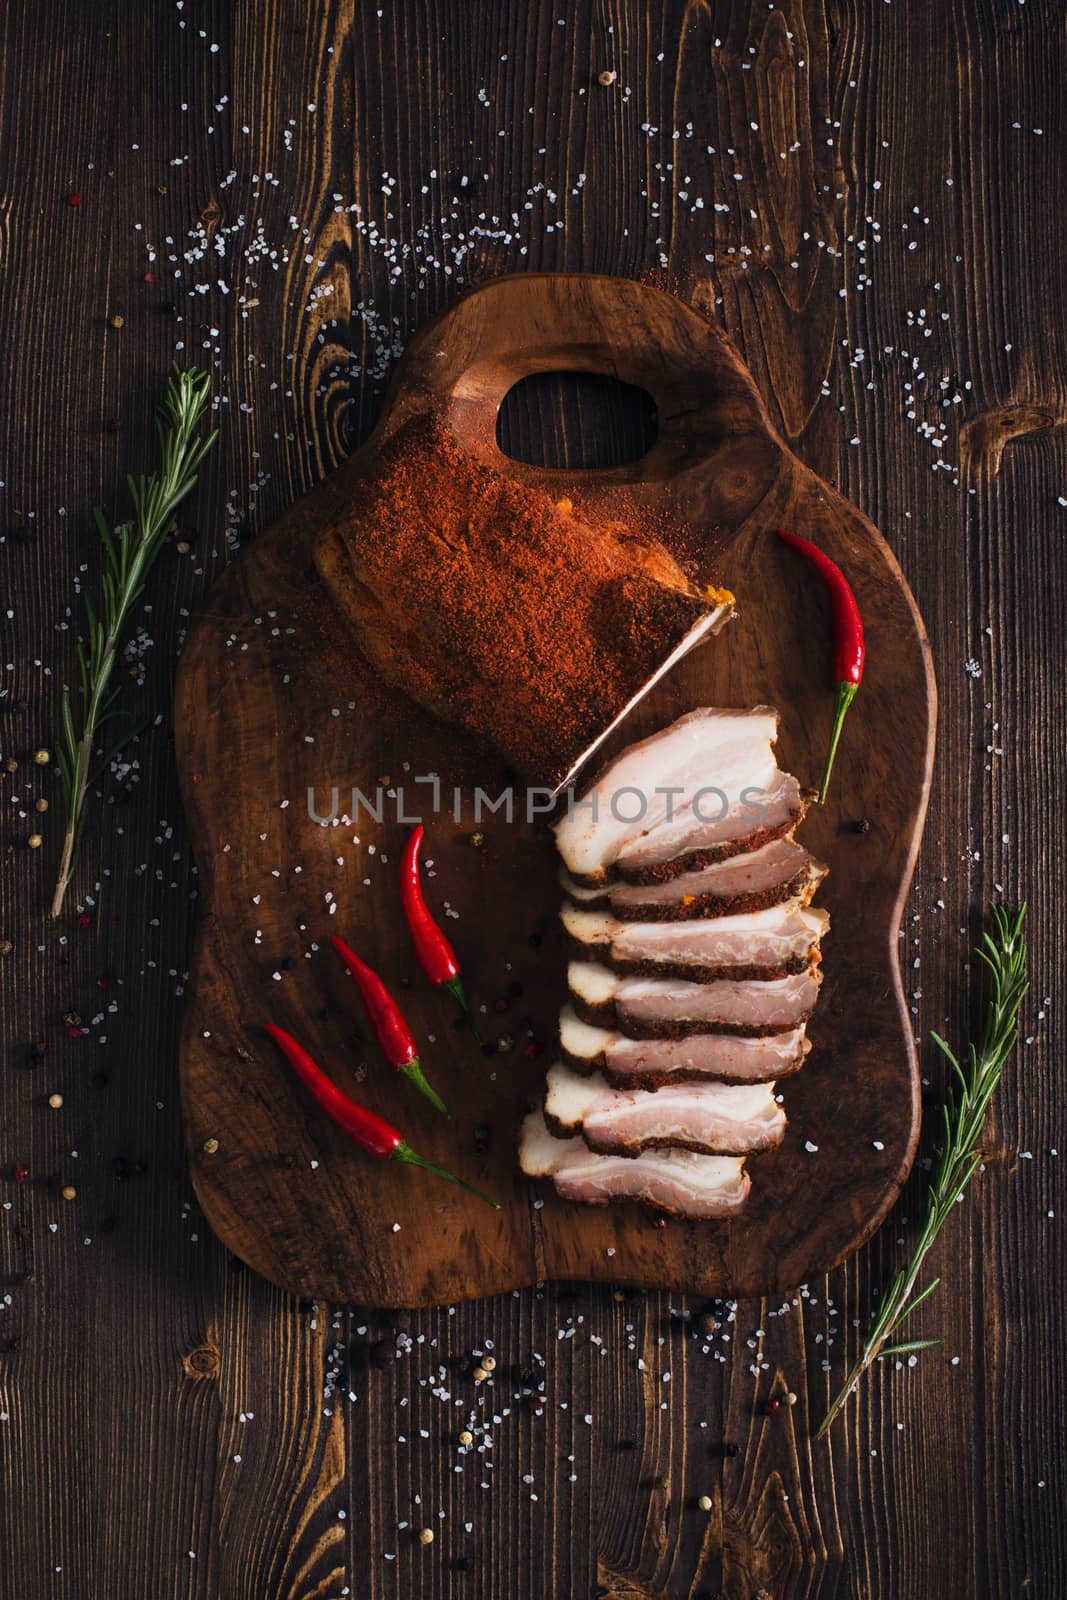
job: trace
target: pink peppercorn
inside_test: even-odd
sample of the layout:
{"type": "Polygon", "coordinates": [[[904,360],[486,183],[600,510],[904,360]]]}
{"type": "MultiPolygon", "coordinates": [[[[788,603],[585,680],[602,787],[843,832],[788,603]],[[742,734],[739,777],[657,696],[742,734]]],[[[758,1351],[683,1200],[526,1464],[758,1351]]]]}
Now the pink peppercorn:
{"type": "Polygon", "coordinates": [[[80,207],[82,198],[81,193],[77,191],[70,193],[67,197],[67,201],[68,205],[75,208],[80,207]]]}

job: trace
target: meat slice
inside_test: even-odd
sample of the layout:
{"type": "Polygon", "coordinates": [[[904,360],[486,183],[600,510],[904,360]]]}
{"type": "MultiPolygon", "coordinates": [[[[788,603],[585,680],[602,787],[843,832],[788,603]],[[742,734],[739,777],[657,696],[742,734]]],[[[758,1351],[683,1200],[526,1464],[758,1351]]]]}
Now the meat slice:
{"type": "Polygon", "coordinates": [[[544,1112],[546,1125],[559,1139],[579,1134],[590,1149],[602,1153],[635,1157],[645,1150],[661,1147],[689,1150],[707,1154],[737,1155],[774,1147],[783,1138],[787,1117],[775,1100],[773,1083],[732,1085],[713,1081],[675,1083],[652,1092],[646,1089],[620,1089],[610,1086],[601,1074],[585,1076],[558,1062],[548,1072],[544,1112]]]}
{"type": "Polygon", "coordinates": [[[697,869],[738,854],[750,853],[771,840],[792,832],[811,799],[795,778],[778,770],[772,748],[778,732],[778,712],[766,706],[752,710],[698,709],[683,716],[663,731],[632,746],[615,759],[579,800],[569,795],[566,810],[555,825],[557,846],[568,873],[577,884],[590,887],[618,877],[637,883],[653,882],[697,869]]]}
{"type": "Polygon", "coordinates": [[[756,1036],[781,1033],[806,1021],[814,1006],[822,978],[817,967],[776,979],[739,981],[730,978],[697,984],[688,980],[623,976],[598,963],[570,961],[567,976],[573,1008],[582,1020],[636,1038],[681,1038],[691,1034],[727,1032],[756,1036]]]}
{"type": "Polygon", "coordinates": [[[656,1089],[665,1084],[713,1078],[729,1083],[764,1082],[784,1077],[799,1069],[810,1047],[803,1025],[782,1033],[754,1037],[729,1033],[695,1034],[679,1038],[637,1039],[583,1022],[569,1005],[560,1016],[560,1057],[580,1073],[600,1073],[612,1087],[656,1089]]]}
{"type": "Polygon", "coordinates": [[[525,1119],[520,1134],[520,1164],[524,1173],[531,1178],[551,1178],[561,1198],[588,1204],[603,1204],[630,1199],[655,1207],[658,1211],[694,1219],[715,1219],[735,1214],[743,1205],[751,1185],[741,1157],[708,1155],[677,1149],[647,1151],[636,1157],[597,1154],[581,1138],[557,1139],[548,1131],[542,1111],[536,1110],[525,1119]]]}
{"type": "Polygon", "coordinates": [[[641,885],[618,881],[591,887],[580,887],[564,869],[560,875],[564,892],[573,903],[587,909],[607,909],[620,919],[657,921],[678,920],[728,915],[759,910],[794,898],[807,905],[828,870],[789,834],[748,853],[740,854],[666,880],[641,885]]]}
{"type": "Polygon", "coordinates": [[[596,960],[623,974],[684,978],[699,983],[719,978],[768,979],[801,971],[818,958],[818,945],[830,922],[826,911],[807,909],[795,900],[757,912],[690,921],[628,922],[615,918],[610,912],[580,909],[564,904],[561,920],[572,951],[579,959],[596,960]]]}

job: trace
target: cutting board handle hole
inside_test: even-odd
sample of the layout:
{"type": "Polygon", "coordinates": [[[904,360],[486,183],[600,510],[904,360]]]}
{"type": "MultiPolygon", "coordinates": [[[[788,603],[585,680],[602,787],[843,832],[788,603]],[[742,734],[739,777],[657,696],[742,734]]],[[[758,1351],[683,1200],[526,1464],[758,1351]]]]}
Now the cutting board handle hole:
{"type": "Polygon", "coordinates": [[[502,452],[515,461],[552,470],[606,470],[641,460],[655,444],[658,434],[657,404],[646,390],[604,374],[577,371],[552,371],[528,375],[512,386],[501,403],[497,420],[497,443],[502,452]]]}

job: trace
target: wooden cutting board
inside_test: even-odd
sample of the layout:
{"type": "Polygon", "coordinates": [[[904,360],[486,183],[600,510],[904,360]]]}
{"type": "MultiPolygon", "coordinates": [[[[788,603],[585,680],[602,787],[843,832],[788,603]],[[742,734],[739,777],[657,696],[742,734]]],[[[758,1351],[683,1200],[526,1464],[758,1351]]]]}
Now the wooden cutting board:
{"type": "Polygon", "coordinates": [[[183,1103],[193,1181],[206,1217],[223,1242],[253,1268],[294,1293],[368,1305],[411,1308],[494,1294],[547,1278],[592,1279],[717,1295],[780,1292],[832,1267],[870,1235],[893,1202],[913,1160],[919,1120],[918,1069],[898,962],[898,929],[926,808],[934,741],[935,689],[924,626],[894,558],[872,524],[796,460],[775,433],[753,382],[725,334],[664,292],[610,277],[529,274],[503,278],[467,295],[419,333],[400,363],[379,427],[360,451],[240,554],[191,628],[179,671],[176,718],[179,771],[201,879],[202,907],[180,1055],[183,1103]],[[565,964],[556,924],[559,894],[551,837],[539,827],[470,815],[475,784],[494,795],[507,779],[493,758],[372,681],[311,567],[312,542],[326,516],[354,500],[392,430],[430,404],[443,407],[460,441],[500,469],[573,498],[581,511],[609,516],[636,502],[707,533],[707,572],[736,591],[740,616],[671,674],[628,722],[625,744],[695,706],[775,704],[782,713],[779,763],[815,785],[832,715],[829,607],[819,580],[771,531],[784,523],[819,542],[850,574],[866,621],[869,665],[844,733],[828,807],[809,816],[800,836],[831,869],[819,897],[833,917],[807,1067],[783,1086],[790,1131],[781,1149],[751,1158],[752,1194],[743,1215],[728,1223],[655,1226],[641,1207],[578,1208],[519,1175],[516,1129],[549,1066],[565,964]],[[506,459],[496,446],[496,413],[509,388],[526,375],[555,370],[605,373],[648,390],[658,406],[658,440],[642,460],[602,472],[548,471],[506,459]],[[427,1175],[363,1155],[321,1116],[259,1029],[268,1019],[292,1030],[344,1087],[398,1124],[415,1147],[498,1197],[498,1213],[427,1175]],[[485,1034],[502,1048],[487,1057],[454,1022],[452,1004],[420,976],[400,911],[395,870],[408,814],[427,816],[428,897],[456,943],[485,1034]],[[454,1119],[446,1122],[378,1057],[352,988],[325,941],[336,931],[366,955],[396,989],[454,1119]],[[432,773],[465,792],[462,819],[430,814],[432,773]],[[350,822],[325,827],[308,813],[330,814],[332,789],[350,822]],[[353,785],[382,809],[353,816],[353,785]]]}

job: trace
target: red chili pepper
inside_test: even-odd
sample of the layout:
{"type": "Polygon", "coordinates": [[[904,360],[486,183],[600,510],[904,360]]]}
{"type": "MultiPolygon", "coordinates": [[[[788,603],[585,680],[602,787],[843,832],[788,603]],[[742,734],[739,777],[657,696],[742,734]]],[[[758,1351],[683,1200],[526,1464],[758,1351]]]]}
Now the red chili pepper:
{"type": "Polygon", "coordinates": [[[424,830],[421,822],[413,829],[406,842],[401,859],[401,891],[403,907],[420,966],[430,981],[446,990],[458,1004],[477,1042],[481,1040],[466,998],[455,953],[448,939],[436,923],[423,898],[420,874],[420,851],[424,830]]]}
{"type": "Polygon", "coordinates": [[[340,938],[333,936],[330,942],[348,968],[362,999],[372,1028],[382,1050],[393,1069],[401,1072],[446,1116],[450,1115],[444,1103],[424,1075],[413,1036],[396,1003],[375,971],[370,967],[340,938]]]}
{"type": "Polygon", "coordinates": [[[862,619],[853,591],[841,570],[824,552],[811,542],[787,530],[778,529],[778,536],[803,555],[822,577],[830,594],[834,628],[833,668],[836,685],[836,699],[834,717],[818,802],[824,803],[844,719],[862,679],[865,653],[862,619]]]}
{"type": "Polygon", "coordinates": [[[446,1170],[427,1160],[412,1149],[397,1130],[379,1116],[351,1099],[322,1071],[311,1057],[291,1035],[277,1025],[267,1024],[265,1030],[279,1047],[301,1080],[320,1106],[335,1123],[358,1144],[379,1159],[390,1159],[420,1167],[460,1187],[498,1209],[500,1204],[446,1170]]]}

